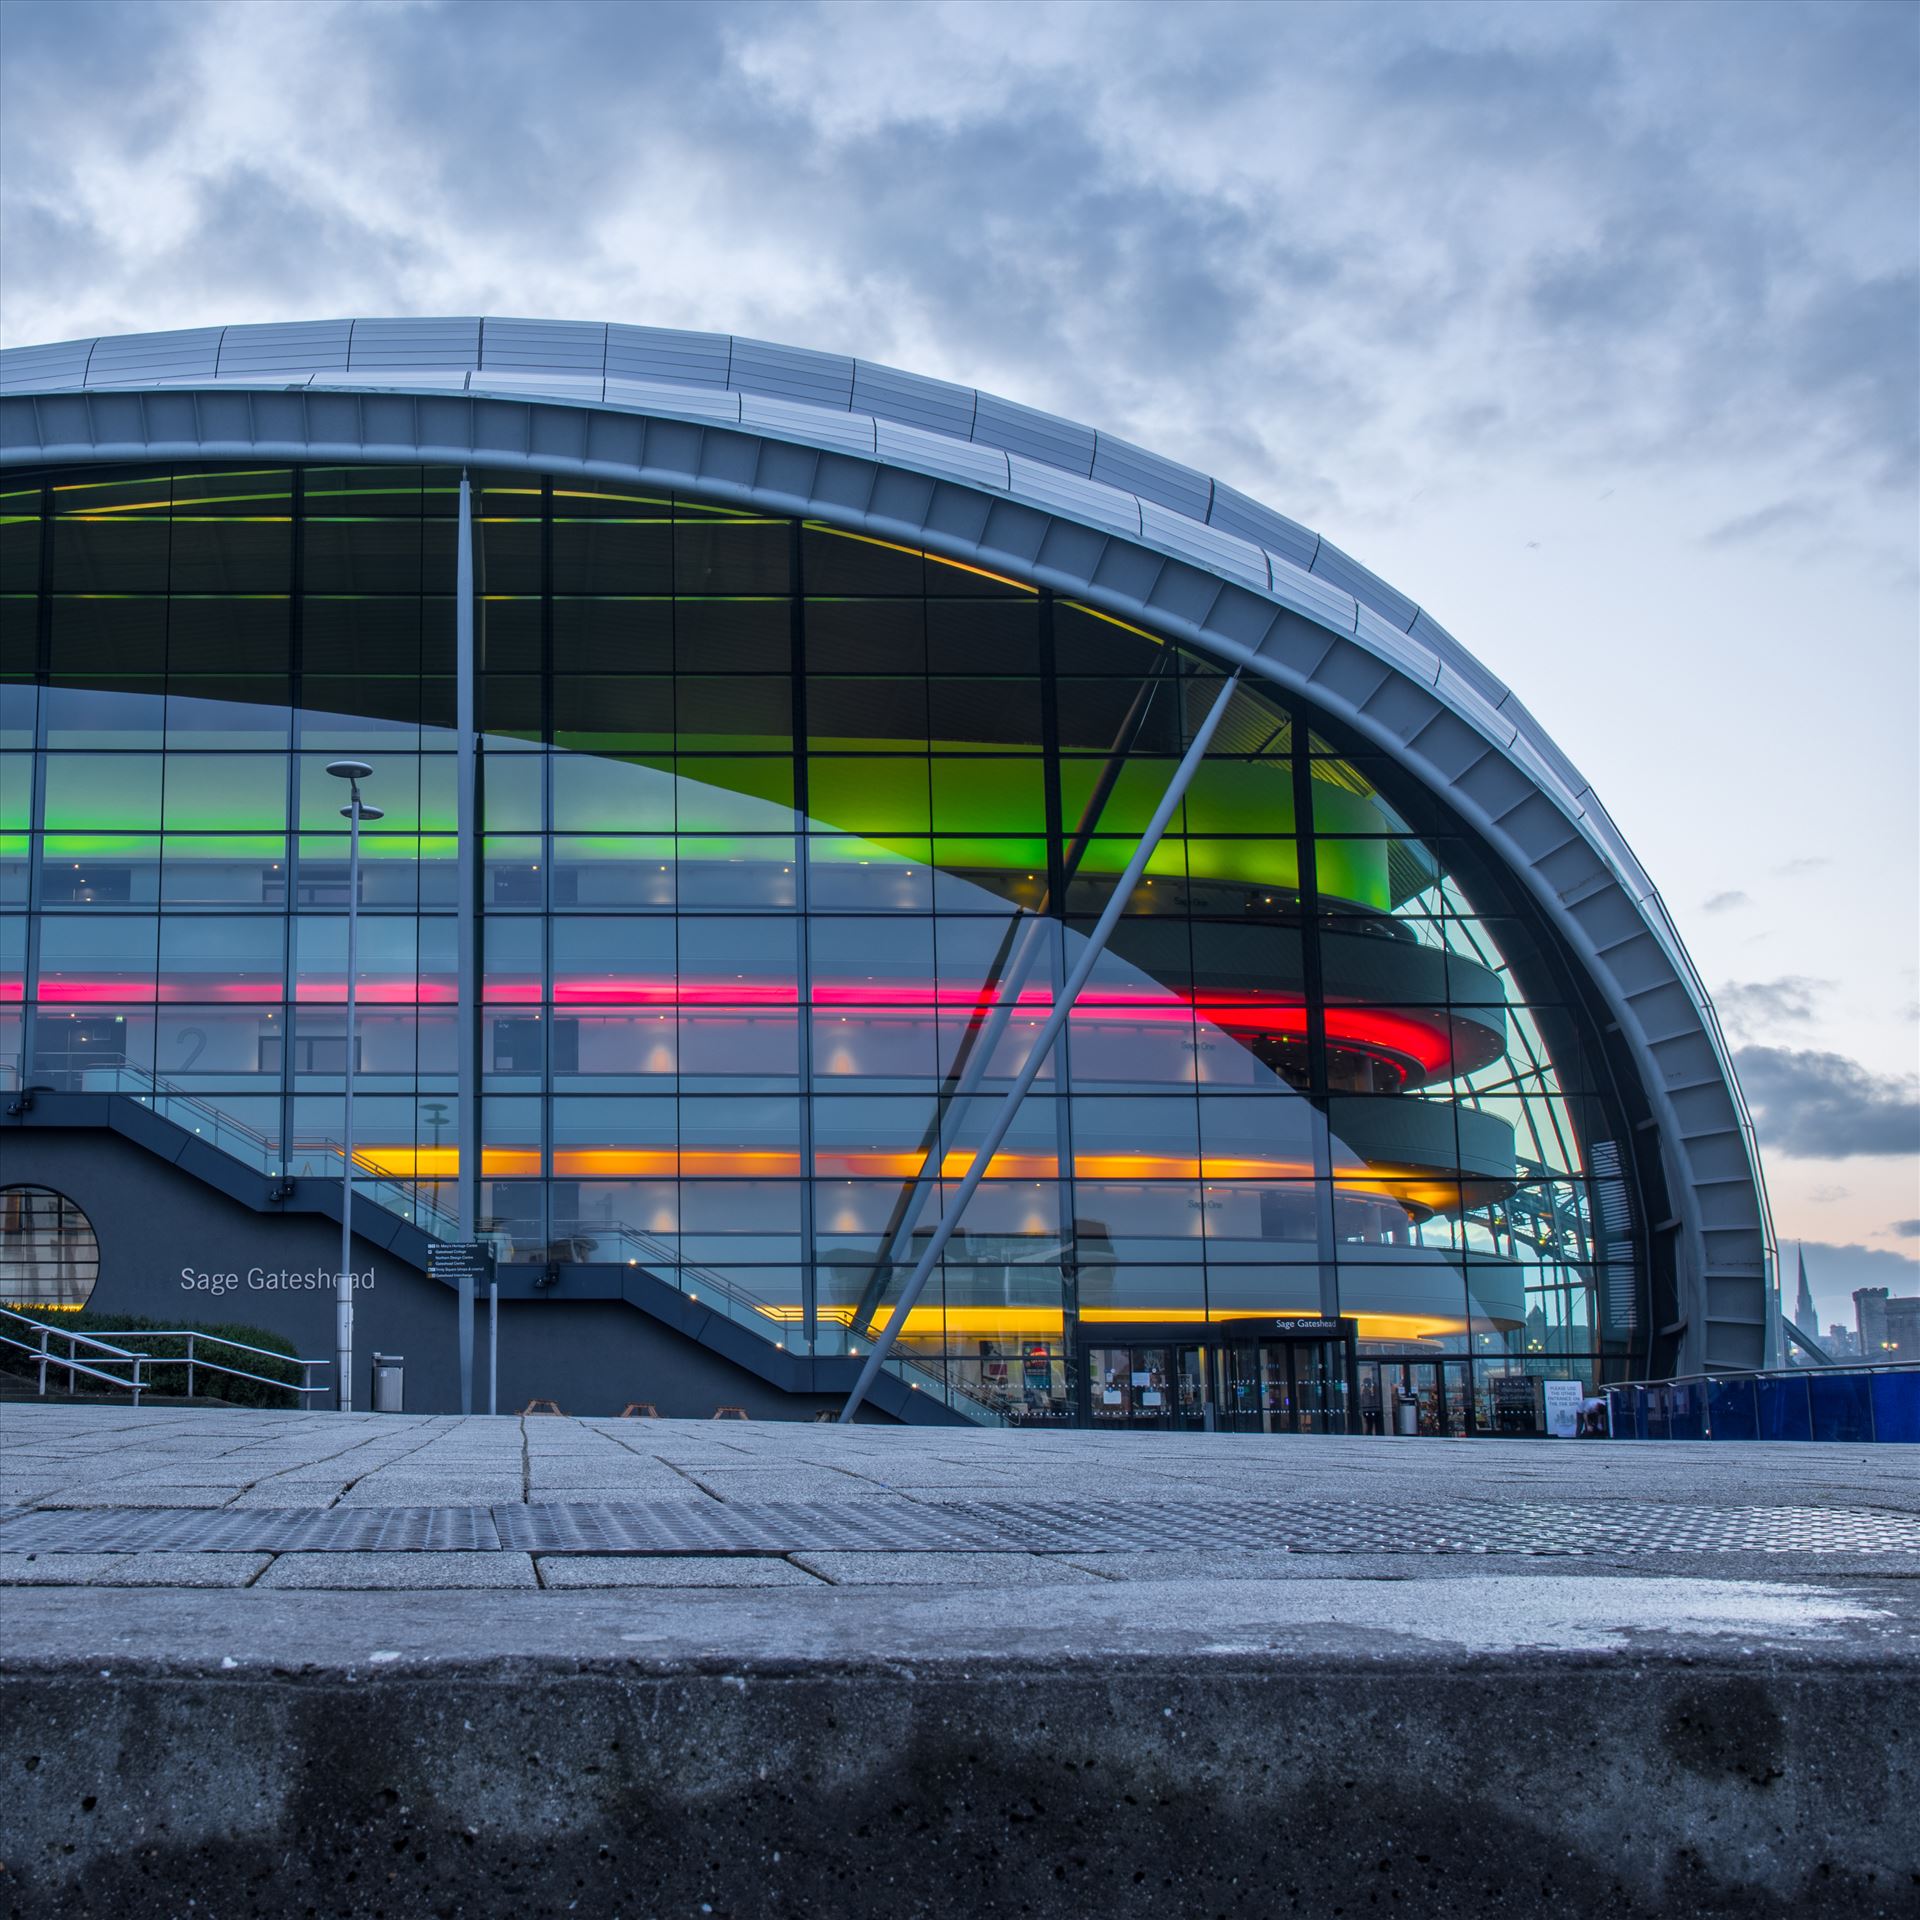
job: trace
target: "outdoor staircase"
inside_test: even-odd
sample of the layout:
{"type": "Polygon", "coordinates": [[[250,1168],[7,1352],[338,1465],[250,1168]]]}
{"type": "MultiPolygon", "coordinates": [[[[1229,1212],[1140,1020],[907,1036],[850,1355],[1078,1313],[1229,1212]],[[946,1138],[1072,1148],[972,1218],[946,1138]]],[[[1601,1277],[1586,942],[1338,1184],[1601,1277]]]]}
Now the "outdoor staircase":
{"type": "MultiPolygon", "coordinates": [[[[88,1068],[79,1091],[30,1087],[11,1096],[6,1124],[108,1130],[260,1214],[307,1213],[340,1220],[345,1150],[331,1139],[303,1138],[285,1159],[277,1145],[201,1096],[135,1068],[88,1068]],[[286,1158],[303,1168],[297,1175],[285,1171],[286,1158]]],[[[785,1341],[793,1322],[712,1268],[684,1263],[670,1243],[621,1222],[595,1223],[592,1238],[570,1242],[567,1261],[503,1262],[496,1267],[502,1299],[536,1297],[553,1268],[596,1298],[615,1297],[786,1392],[831,1395],[851,1392],[862,1364],[857,1352],[818,1354],[792,1350],[785,1341]]],[[[353,1228],[356,1235],[426,1275],[432,1245],[461,1239],[458,1223],[419,1184],[384,1173],[355,1153],[353,1228]]],[[[895,1354],[868,1396],[878,1410],[913,1423],[1008,1425],[1007,1416],[914,1359],[895,1354]]]]}

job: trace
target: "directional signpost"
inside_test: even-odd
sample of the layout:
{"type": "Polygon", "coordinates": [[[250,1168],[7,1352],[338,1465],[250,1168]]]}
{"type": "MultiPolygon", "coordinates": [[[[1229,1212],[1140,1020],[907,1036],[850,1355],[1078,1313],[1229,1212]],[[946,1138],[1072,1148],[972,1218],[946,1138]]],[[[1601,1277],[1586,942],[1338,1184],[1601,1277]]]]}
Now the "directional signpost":
{"type": "Polygon", "coordinates": [[[490,1286],[490,1378],[495,1366],[493,1346],[497,1341],[497,1297],[492,1292],[494,1258],[491,1249],[482,1242],[435,1242],[428,1250],[429,1277],[453,1285],[458,1289],[460,1346],[459,1381],[462,1414],[471,1413],[472,1388],[471,1345],[476,1283],[484,1279],[490,1286]]]}

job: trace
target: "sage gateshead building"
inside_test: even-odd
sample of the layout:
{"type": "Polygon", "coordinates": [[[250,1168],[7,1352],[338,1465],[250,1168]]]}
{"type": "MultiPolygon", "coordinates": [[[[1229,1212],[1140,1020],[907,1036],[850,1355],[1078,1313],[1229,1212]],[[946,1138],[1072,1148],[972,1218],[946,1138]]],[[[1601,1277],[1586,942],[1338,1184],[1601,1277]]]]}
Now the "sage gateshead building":
{"type": "Polygon", "coordinates": [[[409,1410],[550,1400],[571,1413],[831,1412],[884,1350],[865,1400],[873,1418],[1462,1434],[1530,1425],[1535,1384],[1753,1367],[1767,1357],[1772,1246],[1753,1139],[1712,1011],[1658,896],[1589,786],[1510,691],[1418,605],[1307,528],[1185,465],[994,395],[823,352],[636,326],[461,318],[315,321],[85,340],[0,354],[5,677],[0,1292],[16,1314],[137,1313],[165,1325],[241,1323],[328,1355],[349,1166],[359,1355],[402,1353],[409,1410]],[[488,1247],[500,1306],[462,1330],[435,1243],[488,1247]],[[367,765],[357,870],[332,763],[367,765]],[[350,904],[358,910],[352,1056],[346,1004],[350,904]]]}

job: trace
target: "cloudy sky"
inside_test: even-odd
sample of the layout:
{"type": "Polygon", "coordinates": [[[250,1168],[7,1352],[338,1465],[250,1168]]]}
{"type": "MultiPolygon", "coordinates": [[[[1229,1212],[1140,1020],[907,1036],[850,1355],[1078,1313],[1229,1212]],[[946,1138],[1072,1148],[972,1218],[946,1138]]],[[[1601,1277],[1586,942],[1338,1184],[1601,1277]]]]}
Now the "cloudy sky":
{"type": "Polygon", "coordinates": [[[1784,1241],[1804,1237],[1824,1319],[1861,1283],[1915,1290],[1920,1231],[1918,735],[1920,731],[1920,11],[1907,4],[1180,6],[459,4],[457,0],[253,4],[0,0],[0,338],[8,345],[128,329],[362,313],[551,315],[730,330],[896,362],[1084,419],[1214,472],[1316,527],[1431,609],[1519,692],[1596,784],[1663,890],[1738,1047],[1784,1241]]]}

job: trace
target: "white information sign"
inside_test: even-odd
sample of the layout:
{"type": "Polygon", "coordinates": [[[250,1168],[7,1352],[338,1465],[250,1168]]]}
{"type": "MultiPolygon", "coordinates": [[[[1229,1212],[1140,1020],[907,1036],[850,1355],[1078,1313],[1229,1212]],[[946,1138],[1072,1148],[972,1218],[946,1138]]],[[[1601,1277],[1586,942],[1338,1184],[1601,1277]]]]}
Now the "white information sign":
{"type": "Polygon", "coordinates": [[[1543,1382],[1544,1422],[1548,1434],[1553,1437],[1573,1438],[1578,1436],[1581,1407],[1587,1395],[1582,1382],[1550,1379],[1543,1382]]]}

